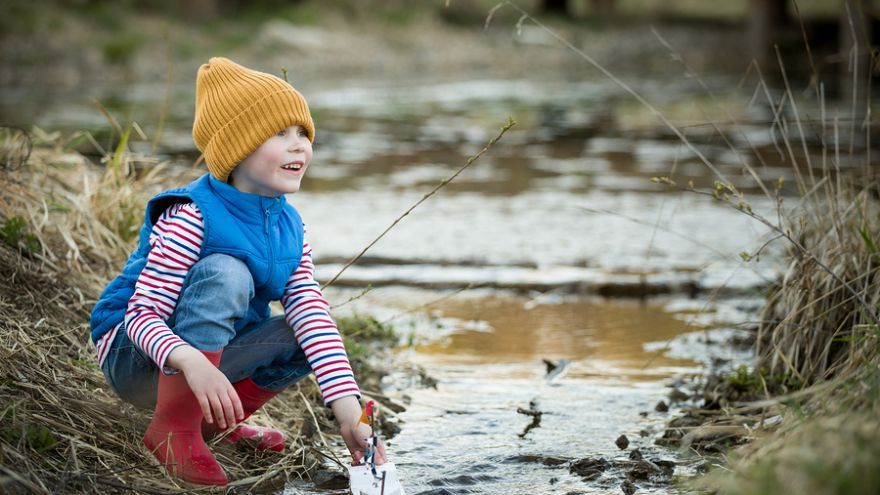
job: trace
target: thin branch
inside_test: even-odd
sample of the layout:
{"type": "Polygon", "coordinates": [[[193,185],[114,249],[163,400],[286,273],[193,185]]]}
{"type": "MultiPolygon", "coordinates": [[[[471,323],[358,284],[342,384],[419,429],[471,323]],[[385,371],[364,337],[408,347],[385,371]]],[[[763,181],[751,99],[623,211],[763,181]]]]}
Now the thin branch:
{"type": "Polygon", "coordinates": [[[357,295],[352,297],[345,301],[339,304],[330,306],[330,310],[334,310],[346,305],[359,299],[363,297],[368,293],[373,290],[373,286],[369,283],[368,286],[357,295]]]}
{"type": "MultiPolygon", "coordinates": [[[[880,318],[874,310],[865,300],[860,293],[838,275],[815,255],[801,244],[788,233],[762,216],[752,211],[751,208],[742,208],[727,201],[722,199],[726,203],[734,209],[743,213],[758,221],[783,237],[802,254],[808,257],[849,291],[871,318],[875,324],[880,325],[880,318]]],[[[712,197],[718,199],[713,193],[699,190],[689,187],[682,190],[712,197]]]]}

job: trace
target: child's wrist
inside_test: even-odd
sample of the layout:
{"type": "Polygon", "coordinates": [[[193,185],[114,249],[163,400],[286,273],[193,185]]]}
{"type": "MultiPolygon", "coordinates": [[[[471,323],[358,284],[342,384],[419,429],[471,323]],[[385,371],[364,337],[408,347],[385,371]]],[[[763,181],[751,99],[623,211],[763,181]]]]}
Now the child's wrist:
{"type": "Polygon", "coordinates": [[[186,373],[188,369],[198,362],[199,358],[204,359],[204,355],[192,346],[188,345],[183,345],[173,349],[166,359],[165,363],[167,367],[176,368],[186,373]]]}
{"type": "Polygon", "coordinates": [[[361,407],[356,397],[352,396],[348,396],[337,399],[330,404],[331,409],[340,425],[348,425],[354,428],[361,414],[361,407]]]}

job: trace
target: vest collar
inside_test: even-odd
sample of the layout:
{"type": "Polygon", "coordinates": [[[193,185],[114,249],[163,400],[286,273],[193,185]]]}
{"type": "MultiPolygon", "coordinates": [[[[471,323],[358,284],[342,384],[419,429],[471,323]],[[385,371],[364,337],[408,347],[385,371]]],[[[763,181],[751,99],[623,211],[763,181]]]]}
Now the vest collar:
{"type": "Polygon", "coordinates": [[[255,224],[262,224],[267,211],[270,215],[276,215],[280,213],[286,203],[284,195],[279,196],[274,198],[240,191],[230,185],[215,178],[211,174],[206,174],[211,188],[226,207],[239,221],[255,224]]]}

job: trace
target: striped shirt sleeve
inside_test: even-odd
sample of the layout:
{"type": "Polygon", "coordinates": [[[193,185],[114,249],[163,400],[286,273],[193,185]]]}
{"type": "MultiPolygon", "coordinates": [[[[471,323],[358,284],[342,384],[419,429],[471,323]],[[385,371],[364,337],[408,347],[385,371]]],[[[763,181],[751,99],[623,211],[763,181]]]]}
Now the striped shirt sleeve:
{"type": "Polygon", "coordinates": [[[304,240],[302,261],[287,281],[282,299],[286,319],[315,374],[316,379],[326,405],[340,398],[348,396],[360,396],[360,390],[357,384],[338,329],[330,314],[328,302],[324,298],[319,286],[314,279],[314,268],[311,246],[304,240]]]}
{"type": "Polygon", "coordinates": [[[166,324],[177,304],[184,280],[190,268],[198,261],[204,234],[204,225],[201,213],[194,203],[173,205],[163,212],[154,225],[149,240],[151,247],[146,264],[136,282],[135,291],[129,301],[125,317],[125,326],[129,339],[149,356],[166,373],[165,361],[173,349],[188,344],[176,335],[166,324]]]}

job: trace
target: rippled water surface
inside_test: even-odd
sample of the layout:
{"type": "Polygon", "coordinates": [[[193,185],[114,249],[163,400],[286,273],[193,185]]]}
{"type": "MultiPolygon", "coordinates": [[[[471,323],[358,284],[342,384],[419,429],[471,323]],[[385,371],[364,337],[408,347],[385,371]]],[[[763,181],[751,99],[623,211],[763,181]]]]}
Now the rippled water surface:
{"type": "MultiPolygon", "coordinates": [[[[724,342],[729,323],[747,320],[760,302],[754,290],[777,275],[772,246],[761,263],[744,263],[738,253],[758,248],[767,231],[734,209],[693,194],[671,194],[650,177],[676,174],[707,186],[716,178],[689,152],[662,132],[628,133],[632,109],[616,103],[609,88],[600,85],[558,84],[543,88],[486,81],[456,93],[447,87],[412,88],[394,93],[327,93],[319,98],[331,131],[319,149],[304,190],[290,198],[305,217],[318,261],[318,276],[325,281],[413,204],[478,151],[510,114],[522,123],[460,177],[405,218],[360,261],[346,271],[326,294],[338,305],[370,284],[377,288],[337,312],[367,312],[392,321],[407,344],[397,354],[399,362],[420,364],[437,382],[436,388],[424,387],[402,372],[387,378],[383,392],[408,406],[399,416],[402,431],[387,443],[409,494],[619,493],[625,472],[614,468],[591,482],[569,473],[569,462],[586,457],[623,461],[638,446],[648,458],[677,461],[676,477],[693,474],[692,459],[653,445],[670,413],[656,413],[653,407],[670,393],[669,381],[702,371],[713,357],[732,364],[747,358],[723,346],[707,346],[705,341],[724,342]],[[564,372],[548,380],[545,360],[564,363],[564,372]],[[532,419],[517,408],[542,411],[540,425],[525,432],[532,419]],[[614,442],[623,433],[631,440],[624,452],[614,442]]],[[[700,148],[742,188],[755,192],[735,153],[707,140],[700,148]]],[[[342,493],[345,489],[299,484],[288,487],[288,493],[342,493]]],[[[672,485],[637,483],[641,493],[679,493],[672,485]]],[[[756,196],[752,204],[755,211],[770,211],[771,203],[756,196]]],[[[760,174],[787,176],[786,169],[769,164],[760,174]]],[[[761,130],[755,127],[751,137],[760,142],[761,130]]],[[[673,91],[664,97],[686,99],[673,91]]]]}
{"type": "MultiPolygon", "coordinates": [[[[729,300],[719,305],[696,300],[686,305],[676,299],[658,299],[648,302],[580,297],[530,297],[494,291],[480,291],[436,304],[430,316],[404,317],[401,321],[413,334],[409,339],[423,343],[399,351],[398,360],[423,365],[437,382],[436,388],[420,386],[404,373],[386,378],[385,393],[409,406],[400,416],[402,432],[389,441],[389,450],[410,493],[483,493],[498,494],[571,493],[618,493],[625,473],[613,469],[589,483],[568,471],[570,461],[590,456],[626,462],[630,449],[639,448],[648,458],[677,461],[676,475],[692,475],[695,460],[652,444],[671,414],[654,412],[659,400],[668,400],[670,378],[699,372],[710,356],[741,362],[745,357],[723,346],[705,344],[705,337],[723,341],[722,330],[696,331],[695,309],[703,309],[703,318],[743,318],[760,302],[754,299],[729,300]],[[532,417],[517,413],[517,408],[541,410],[541,424],[527,431],[532,417]],[[564,373],[549,376],[543,359],[565,365],[564,373]],[[616,438],[624,433],[632,443],[625,452],[615,445],[616,438]]],[[[393,317],[401,308],[437,299],[444,294],[425,290],[380,289],[357,301],[358,308],[381,308],[379,315],[393,317]]],[[[344,491],[296,484],[287,493],[344,493],[344,491]]],[[[641,484],[641,493],[680,493],[672,486],[641,484]]]]}

